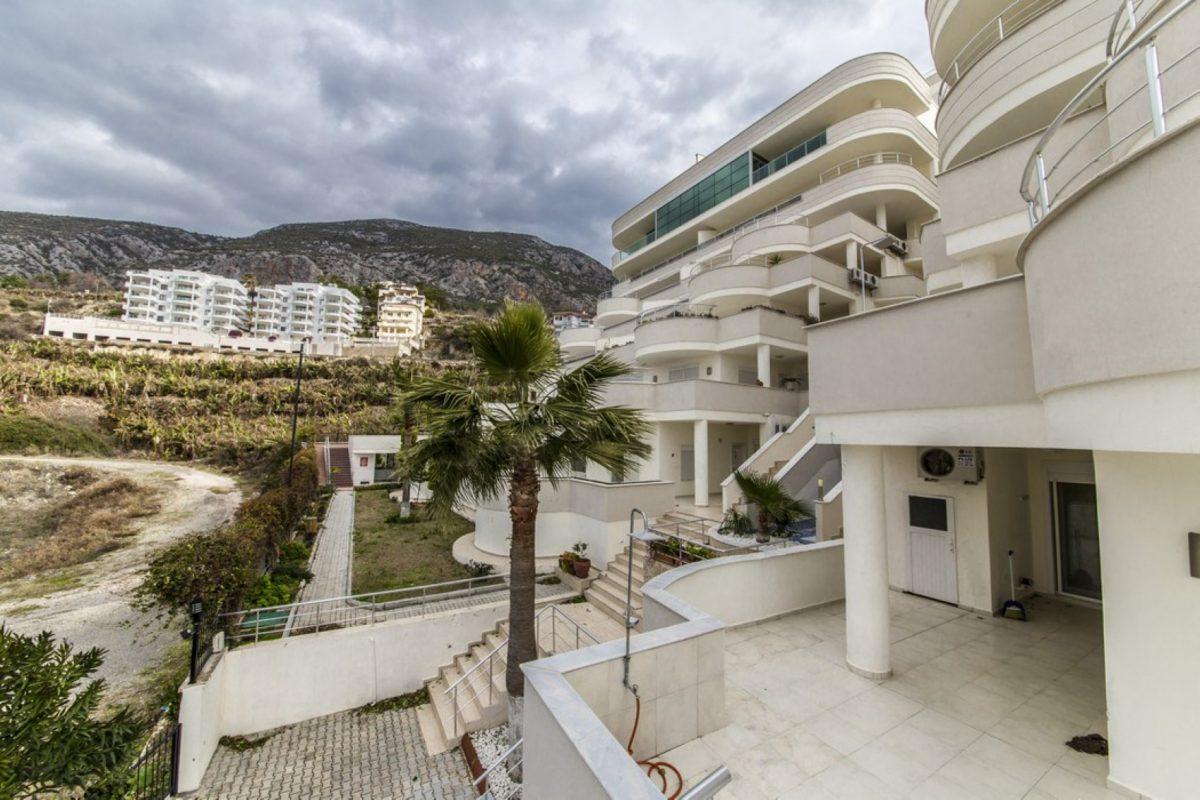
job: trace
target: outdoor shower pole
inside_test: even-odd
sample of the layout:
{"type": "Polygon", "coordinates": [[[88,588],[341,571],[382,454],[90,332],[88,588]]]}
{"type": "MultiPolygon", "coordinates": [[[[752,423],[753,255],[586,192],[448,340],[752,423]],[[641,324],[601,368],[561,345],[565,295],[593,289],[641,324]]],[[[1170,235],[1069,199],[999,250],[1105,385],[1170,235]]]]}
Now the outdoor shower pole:
{"type": "Polygon", "coordinates": [[[638,508],[632,508],[630,516],[630,529],[628,543],[627,572],[627,591],[625,621],[625,652],[623,660],[623,685],[637,697],[637,686],[630,684],[629,679],[631,656],[631,636],[632,628],[637,624],[632,615],[632,566],[634,543],[634,522],[636,515],[641,515],[643,523],[643,530],[649,530],[648,518],[646,514],[638,508]]]}

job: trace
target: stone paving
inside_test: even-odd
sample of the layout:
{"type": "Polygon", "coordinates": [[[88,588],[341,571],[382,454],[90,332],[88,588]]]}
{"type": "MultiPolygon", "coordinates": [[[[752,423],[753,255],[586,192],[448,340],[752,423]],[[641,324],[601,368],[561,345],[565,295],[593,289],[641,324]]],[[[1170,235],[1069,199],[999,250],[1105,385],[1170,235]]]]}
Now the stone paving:
{"type": "Polygon", "coordinates": [[[321,798],[325,800],[463,800],[476,797],[460,752],[456,751],[429,757],[419,731],[416,710],[409,709],[362,714],[350,711],[315,719],[266,734],[271,737],[260,745],[239,752],[224,746],[218,748],[196,797],[205,800],[269,800],[299,798],[321,798]]]}
{"type": "Polygon", "coordinates": [[[354,521],[355,492],[351,490],[338,490],[333,495],[311,562],[311,571],[315,574],[298,596],[301,601],[344,596],[350,594],[350,569],[354,521]]]}

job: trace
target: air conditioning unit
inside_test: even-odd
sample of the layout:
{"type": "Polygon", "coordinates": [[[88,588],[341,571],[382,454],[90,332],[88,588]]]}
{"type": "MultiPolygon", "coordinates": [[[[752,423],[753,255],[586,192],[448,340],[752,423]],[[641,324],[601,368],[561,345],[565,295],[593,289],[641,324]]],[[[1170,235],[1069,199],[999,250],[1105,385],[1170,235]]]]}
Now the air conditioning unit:
{"type": "Polygon", "coordinates": [[[918,457],[918,471],[920,476],[927,481],[941,481],[977,484],[984,476],[983,459],[983,452],[980,448],[968,447],[951,448],[943,447],[921,448],[918,457]]]}
{"type": "Polygon", "coordinates": [[[893,238],[886,244],[886,249],[893,254],[902,258],[908,256],[908,247],[906,242],[897,238],[893,238]]]}
{"type": "Polygon", "coordinates": [[[850,283],[853,285],[863,285],[870,290],[878,289],[879,277],[860,268],[852,268],[850,271],[850,283]]]}

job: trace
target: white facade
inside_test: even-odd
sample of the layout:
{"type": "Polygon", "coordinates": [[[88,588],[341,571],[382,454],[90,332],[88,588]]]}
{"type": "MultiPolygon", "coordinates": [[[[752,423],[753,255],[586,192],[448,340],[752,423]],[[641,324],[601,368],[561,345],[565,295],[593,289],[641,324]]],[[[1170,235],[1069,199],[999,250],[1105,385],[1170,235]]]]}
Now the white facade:
{"type": "MultiPolygon", "coordinates": [[[[832,492],[841,479],[836,447],[813,447],[811,426],[798,424],[808,406],[810,325],[925,295],[919,234],[923,225],[937,217],[936,142],[930,126],[935,107],[929,83],[904,57],[873,53],[836,67],[643,200],[613,222],[614,274],[618,279],[610,297],[601,299],[591,324],[581,325],[582,315],[560,314],[553,318],[568,370],[603,352],[631,366],[632,374],[608,388],[606,401],[640,409],[653,427],[651,455],[620,483],[596,465],[579,464],[578,477],[589,482],[587,493],[571,488],[572,499],[623,486],[622,499],[654,516],[676,510],[715,520],[742,499],[731,474],[737,469],[772,473],[797,496],[815,500],[820,482],[832,492]]],[[[617,530],[619,516],[601,519],[575,499],[554,529],[593,531],[592,553],[614,553],[619,542],[603,540],[602,531],[617,530]]],[[[486,549],[507,538],[507,521],[496,513],[494,531],[486,516],[477,528],[477,545],[486,549]]]]}
{"type": "Polygon", "coordinates": [[[382,341],[404,343],[411,349],[419,348],[422,341],[424,314],[426,299],[415,286],[388,282],[379,285],[376,337],[382,341]]]}
{"type": "Polygon", "coordinates": [[[590,326],[592,322],[592,315],[583,312],[575,311],[560,311],[551,313],[551,325],[556,332],[560,332],[565,329],[582,328],[590,326]]]}
{"type": "MultiPolygon", "coordinates": [[[[1045,13],[1006,18],[1006,0],[973,4],[932,2],[927,6],[935,63],[948,76],[937,124],[944,168],[938,179],[945,210],[935,233],[942,252],[925,251],[933,296],[857,319],[837,320],[812,331],[812,407],[819,441],[841,445],[845,476],[847,662],[863,675],[878,676],[901,669],[888,586],[990,615],[1010,598],[1009,552],[1019,597],[1046,595],[1102,610],[1103,656],[1085,680],[1104,682],[1109,754],[1093,796],[1106,790],[1162,800],[1195,796],[1200,774],[1190,743],[1200,705],[1193,667],[1200,654],[1200,576],[1189,564],[1189,532],[1200,530],[1200,425],[1194,407],[1200,388],[1199,282],[1191,263],[1198,244],[1195,186],[1200,179],[1200,111],[1192,101],[1200,87],[1200,4],[1190,2],[1099,3],[1077,0],[1041,4],[1045,13]],[[926,464],[960,464],[960,453],[983,466],[981,473],[930,478],[926,464]]],[[[1053,670],[1055,661],[1034,654],[1026,669],[1053,670]]]]}
{"type": "MultiPolygon", "coordinates": [[[[299,352],[300,341],[279,337],[262,337],[243,334],[239,331],[219,332],[185,325],[151,322],[137,322],[122,319],[46,314],[43,325],[42,336],[111,345],[139,347],[174,347],[207,350],[233,354],[294,354],[299,352]]],[[[337,340],[315,340],[307,344],[305,352],[310,355],[325,356],[361,355],[337,340]]]]}
{"type": "Polygon", "coordinates": [[[244,330],[248,319],[249,303],[247,289],[237,280],[194,271],[149,269],[127,271],[123,319],[132,322],[159,323],[208,330],[224,334],[234,330],[244,330]]]}
{"type": "Polygon", "coordinates": [[[274,336],[297,339],[304,338],[346,340],[352,337],[358,328],[361,311],[360,301],[353,293],[340,287],[311,283],[295,283],[258,288],[254,297],[253,328],[255,334],[264,337],[274,336]]]}
{"type": "Polygon", "coordinates": [[[396,459],[401,447],[402,439],[401,435],[350,435],[348,441],[348,448],[351,464],[352,481],[354,486],[367,485],[391,480],[396,466],[396,459]]]}

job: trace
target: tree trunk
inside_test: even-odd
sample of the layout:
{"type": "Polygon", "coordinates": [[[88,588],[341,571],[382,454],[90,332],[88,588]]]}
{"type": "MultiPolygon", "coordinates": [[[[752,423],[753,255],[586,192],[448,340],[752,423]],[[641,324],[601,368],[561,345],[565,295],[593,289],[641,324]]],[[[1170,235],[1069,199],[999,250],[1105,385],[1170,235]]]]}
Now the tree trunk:
{"type": "Polygon", "coordinates": [[[537,659],[534,623],[535,584],[536,569],[535,558],[535,531],[538,508],[540,484],[532,453],[525,452],[517,457],[510,486],[509,507],[512,530],[510,549],[510,593],[509,634],[506,671],[506,688],[509,698],[511,743],[515,743],[522,735],[522,722],[520,715],[523,709],[524,677],[519,665],[537,659]]]}
{"type": "MultiPolygon", "coordinates": [[[[402,439],[402,457],[407,459],[412,443],[412,412],[405,404],[402,439]]],[[[411,515],[411,482],[407,465],[403,477],[400,507],[400,513],[403,518],[411,515]]]]}

